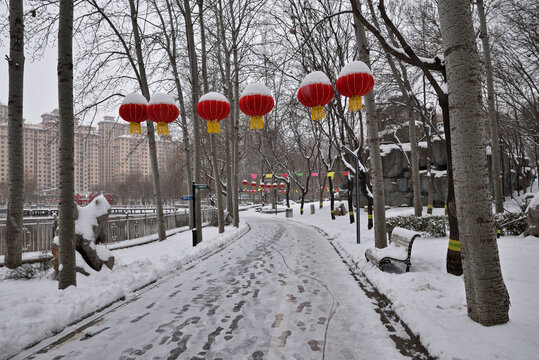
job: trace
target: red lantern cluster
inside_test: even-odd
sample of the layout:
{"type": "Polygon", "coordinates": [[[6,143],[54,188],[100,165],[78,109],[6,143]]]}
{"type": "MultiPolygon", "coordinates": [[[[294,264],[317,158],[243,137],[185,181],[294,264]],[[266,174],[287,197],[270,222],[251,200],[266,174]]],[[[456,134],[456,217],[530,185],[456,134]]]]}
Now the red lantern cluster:
{"type": "Polygon", "coordinates": [[[242,182],[242,184],[244,187],[247,186],[248,182],[245,178],[242,182]]]}
{"type": "Polygon", "coordinates": [[[285,185],[282,181],[279,185],[281,189],[284,189],[285,185]]]}
{"type": "Polygon", "coordinates": [[[199,101],[197,105],[197,112],[199,116],[208,121],[207,125],[208,133],[220,133],[220,127],[219,122],[226,118],[230,112],[230,105],[227,99],[222,95],[213,91],[202,96],[199,101]]]}
{"type": "Polygon", "coordinates": [[[119,114],[122,119],[130,123],[130,134],[136,133],[141,134],[141,127],[140,123],[147,119],[147,105],[148,103],[145,97],[140,94],[134,93],[126,95],[119,109],[119,114]]]}
{"type": "Polygon", "coordinates": [[[244,90],[241,95],[239,102],[239,109],[245,114],[251,117],[250,122],[250,129],[263,129],[263,116],[270,112],[274,106],[274,100],[269,89],[264,85],[260,83],[250,83],[244,90]]]}
{"type": "Polygon", "coordinates": [[[315,121],[323,119],[325,115],[323,106],[327,105],[334,97],[334,90],[328,77],[322,71],[316,71],[307,75],[303,80],[300,88],[297,94],[298,99],[304,106],[312,108],[311,113],[311,119],[315,121]]]}
{"type": "Polygon", "coordinates": [[[339,75],[336,85],[338,91],[342,95],[350,98],[349,105],[349,112],[361,111],[362,107],[362,101],[361,97],[369,93],[374,88],[374,79],[368,66],[364,63],[360,61],[352,61],[343,67],[339,75]]]}
{"type": "Polygon", "coordinates": [[[179,110],[175,103],[173,99],[170,95],[162,93],[156,93],[151,96],[147,111],[149,119],[157,123],[157,133],[160,135],[168,135],[169,131],[168,124],[176,120],[179,114],[179,110]]]}
{"type": "Polygon", "coordinates": [[[253,182],[252,180],[251,185],[254,189],[257,185],[258,184],[254,181],[253,182]]]}

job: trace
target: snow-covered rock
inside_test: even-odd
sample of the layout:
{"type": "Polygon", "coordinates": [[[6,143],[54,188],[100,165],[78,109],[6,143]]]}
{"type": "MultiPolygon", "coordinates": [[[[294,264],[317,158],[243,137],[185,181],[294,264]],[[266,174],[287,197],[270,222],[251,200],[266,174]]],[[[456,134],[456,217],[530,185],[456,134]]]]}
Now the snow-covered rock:
{"type": "Polygon", "coordinates": [[[539,190],[532,199],[529,204],[527,210],[528,215],[527,218],[528,223],[528,227],[524,234],[526,236],[530,236],[528,235],[539,237],[539,190]]]}

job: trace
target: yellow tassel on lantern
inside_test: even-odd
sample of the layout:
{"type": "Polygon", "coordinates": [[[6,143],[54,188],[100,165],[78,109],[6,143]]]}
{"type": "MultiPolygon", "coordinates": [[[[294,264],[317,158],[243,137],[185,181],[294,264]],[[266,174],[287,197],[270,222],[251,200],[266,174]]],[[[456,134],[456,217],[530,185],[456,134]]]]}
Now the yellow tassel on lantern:
{"type": "Polygon", "coordinates": [[[349,112],[354,112],[362,110],[362,100],[361,96],[354,96],[350,98],[349,103],[349,112]]]}
{"type": "Polygon", "coordinates": [[[263,117],[261,116],[252,116],[250,122],[250,129],[263,129],[263,117]]]}
{"type": "Polygon", "coordinates": [[[311,113],[311,118],[314,122],[315,121],[321,120],[325,118],[325,112],[323,106],[319,105],[317,105],[313,107],[311,113]]]}
{"type": "Polygon", "coordinates": [[[169,133],[169,131],[168,124],[163,122],[158,122],[157,127],[157,134],[160,135],[168,135],[169,133]]]}
{"type": "Polygon", "coordinates": [[[140,123],[136,122],[132,122],[129,127],[130,133],[131,134],[141,134],[141,127],[140,123]]]}
{"type": "Polygon", "coordinates": [[[207,129],[208,133],[220,133],[220,125],[218,121],[216,120],[209,120],[207,124],[207,129]]]}

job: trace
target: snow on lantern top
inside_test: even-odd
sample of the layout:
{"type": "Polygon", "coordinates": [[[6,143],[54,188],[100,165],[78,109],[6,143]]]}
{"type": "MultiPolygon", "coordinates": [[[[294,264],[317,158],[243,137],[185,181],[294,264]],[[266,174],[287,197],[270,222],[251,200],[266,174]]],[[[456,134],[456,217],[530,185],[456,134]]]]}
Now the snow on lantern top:
{"type": "Polygon", "coordinates": [[[263,84],[259,82],[255,82],[247,85],[241,94],[240,98],[241,97],[249,95],[259,95],[272,96],[271,92],[268,87],[267,87],[263,84]]]}
{"type": "Polygon", "coordinates": [[[173,98],[169,95],[165,93],[154,93],[150,98],[149,104],[151,105],[156,104],[167,104],[177,106],[177,105],[173,98]]]}
{"type": "Polygon", "coordinates": [[[147,99],[142,95],[138,93],[130,93],[125,96],[121,104],[121,105],[130,104],[134,104],[147,105],[148,103],[147,99]]]}
{"type": "Polygon", "coordinates": [[[372,73],[368,66],[363,62],[361,61],[351,61],[342,68],[340,74],[339,72],[338,78],[351,74],[358,73],[366,73],[371,75],[372,77],[372,73]]]}
{"type": "Polygon", "coordinates": [[[226,97],[223,95],[219,93],[215,92],[209,92],[205,94],[199,99],[199,103],[203,101],[211,100],[218,101],[222,101],[228,103],[229,103],[226,97]]]}
{"type": "Polygon", "coordinates": [[[319,84],[332,85],[330,80],[325,73],[324,73],[320,71],[315,71],[306,75],[302,81],[300,85],[300,87],[313,84],[319,84]]]}

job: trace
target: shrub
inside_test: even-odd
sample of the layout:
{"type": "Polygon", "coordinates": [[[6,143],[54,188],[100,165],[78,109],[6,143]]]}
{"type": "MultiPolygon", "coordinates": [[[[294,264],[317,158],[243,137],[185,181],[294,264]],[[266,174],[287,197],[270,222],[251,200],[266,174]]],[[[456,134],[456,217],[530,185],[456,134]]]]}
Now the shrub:
{"type": "Polygon", "coordinates": [[[502,213],[494,214],[494,220],[496,229],[501,229],[501,235],[519,235],[523,233],[527,227],[526,216],[523,212],[517,213],[506,212],[502,213]]]}
{"type": "Polygon", "coordinates": [[[386,231],[390,234],[394,227],[401,227],[407,229],[426,233],[428,236],[437,237],[442,237],[446,236],[446,230],[448,227],[447,216],[430,216],[418,217],[411,215],[409,216],[400,216],[388,218],[386,220],[386,231]]]}

